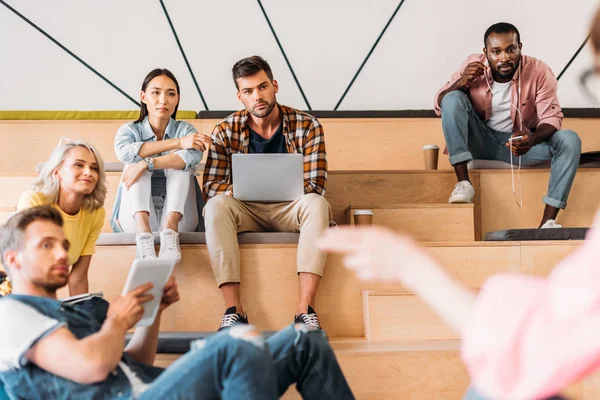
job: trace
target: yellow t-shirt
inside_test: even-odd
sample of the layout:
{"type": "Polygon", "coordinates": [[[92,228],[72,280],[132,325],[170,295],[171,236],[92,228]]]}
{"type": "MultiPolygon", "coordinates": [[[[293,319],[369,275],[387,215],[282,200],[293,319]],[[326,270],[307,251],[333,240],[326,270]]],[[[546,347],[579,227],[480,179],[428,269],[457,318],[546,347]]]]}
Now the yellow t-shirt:
{"type": "MultiPolygon", "coordinates": [[[[59,211],[63,217],[64,223],[63,227],[66,237],[70,243],[70,247],[68,253],[68,259],[69,265],[73,265],[82,256],[96,254],[95,245],[104,223],[105,213],[104,206],[94,211],[82,209],[75,215],[70,215],[63,212],[55,203],[50,205],[59,211]]],[[[21,196],[18,203],[17,211],[36,206],[49,204],[46,198],[42,193],[31,191],[26,191],[21,196]]]]}

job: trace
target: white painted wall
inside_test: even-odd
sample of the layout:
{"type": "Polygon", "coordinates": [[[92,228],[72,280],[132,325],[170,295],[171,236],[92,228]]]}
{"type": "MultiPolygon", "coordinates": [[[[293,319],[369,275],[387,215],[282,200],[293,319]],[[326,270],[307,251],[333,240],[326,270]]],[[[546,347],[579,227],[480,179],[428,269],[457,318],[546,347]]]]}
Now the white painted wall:
{"type": "MultiPolygon", "coordinates": [[[[598,4],[596,0],[450,0],[406,0],[340,107],[345,110],[432,109],[432,96],[469,53],[481,52],[483,33],[490,24],[503,20],[514,23],[520,30],[525,53],[548,62],[557,76],[586,37],[589,22],[598,4]]],[[[8,3],[137,100],[144,75],[155,67],[169,68],[177,76],[182,89],[181,109],[200,110],[204,108],[180,53],[158,0],[7,0],[8,3]]],[[[400,0],[262,0],[266,11],[313,109],[332,110],[398,4],[400,0]]],[[[269,60],[281,88],[278,101],[303,109],[307,108],[256,0],[164,0],[209,108],[213,110],[230,110],[239,108],[230,74],[232,64],[242,57],[257,54],[269,60]]],[[[135,110],[135,105],[6,8],[0,3],[0,110],[135,110]]],[[[584,50],[560,81],[559,94],[563,107],[593,107],[578,88],[578,76],[592,62],[589,48],[584,50]]]]}

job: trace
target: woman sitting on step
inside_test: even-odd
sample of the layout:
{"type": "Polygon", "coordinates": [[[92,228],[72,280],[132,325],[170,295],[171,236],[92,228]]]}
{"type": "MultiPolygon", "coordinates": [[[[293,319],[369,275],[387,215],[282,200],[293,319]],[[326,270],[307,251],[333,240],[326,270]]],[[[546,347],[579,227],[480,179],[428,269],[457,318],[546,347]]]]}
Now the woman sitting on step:
{"type": "Polygon", "coordinates": [[[84,141],[72,141],[68,139],[62,139],[43,166],[38,178],[32,185],[32,189],[23,193],[18,202],[17,211],[40,205],[50,205],[59,210],[63,218],[65,234],[70,243],[68,254],[68,263],[71,267],[68,280],[69,296],[89,293],[88,274],[92,256],[95,252],[95,246],[105,220],[104,204],[107,192],[106,174],[102,157],[94,146],[84,141]]]}
{"type": "Polygon", "coordinates": [[[201,203],[200,190],[195,178],[195,168],[201,160],[203,152],[210,146],[211,138],[199,132],[190,123],[175,120],[180,98],[180,88],[174,75],[166,69],[155,69],[148,74],[143,82],[140,95],[141,105],[140,116],[136,121],[121,126],[117,132],[114,147],[118,159],[126,164],[117,194],[111,224],[115,232],[136,232],[137,258],[156,257],[152,232],[160,230],[160,257],[169,257],[180,261],[179,232],[192,232],[198,229],[201,203]]]}

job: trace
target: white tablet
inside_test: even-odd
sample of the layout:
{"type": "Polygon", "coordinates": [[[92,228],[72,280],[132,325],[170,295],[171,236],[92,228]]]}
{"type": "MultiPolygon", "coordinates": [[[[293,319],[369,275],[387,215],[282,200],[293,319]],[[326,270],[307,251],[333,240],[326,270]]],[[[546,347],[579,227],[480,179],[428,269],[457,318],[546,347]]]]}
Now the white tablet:
{"type": "Polygon", "coordinates": [[[135,259],[131,267],[125,286],[122,293],[124,295],[139,286],[146,283],[151,282],[154,287],[147,292],[155,297],[150,301],[144,304],[144,313],[142,318],[136,325],[136,327],[142,327],[151,325],[155,320],[163,293],[164,287],[172,273],[175,263],[175,259],[166,259],[155,258],[151,259],[135,259]]]}

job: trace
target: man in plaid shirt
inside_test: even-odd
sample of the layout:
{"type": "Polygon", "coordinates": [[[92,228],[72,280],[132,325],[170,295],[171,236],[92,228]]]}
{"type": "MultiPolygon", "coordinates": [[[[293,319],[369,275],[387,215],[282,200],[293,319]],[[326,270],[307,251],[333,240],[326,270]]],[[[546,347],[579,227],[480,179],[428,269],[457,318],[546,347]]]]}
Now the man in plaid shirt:
{"type": "Polygon", "coordinates": [[[322,275],[327,255],[317,249],[316,242],[328,225],[332,217],[330,206],[324,197],[327,178],[327,164],[323,128],[317,119],[303,112],[278,104],[275,97],[279,87],[267,62],[258,55],[237,61],[231,72],[237,89],[237,96],[246,109],[231,114],[215,127],[212,134],[213,143],[209,152],[203,178],[203,193],[207,201],[204,211],[207,245],[214,274],[224,297],[227,308],[221,322],[219,330],[237,323],[249,323],[240,298],[240,256],[237,233],[251,231],[267,231],[300,232],[297,255],[297,270],[299,278],[300,296],[294,322],[320,328],[318,317],[313,307],[318,284],[322,275]],[[231,175],[231,155],[236,153],[300,153],[304,155],[304,195],[292,202],[272,203],[242,202],[234,197],[231,175]]]}

